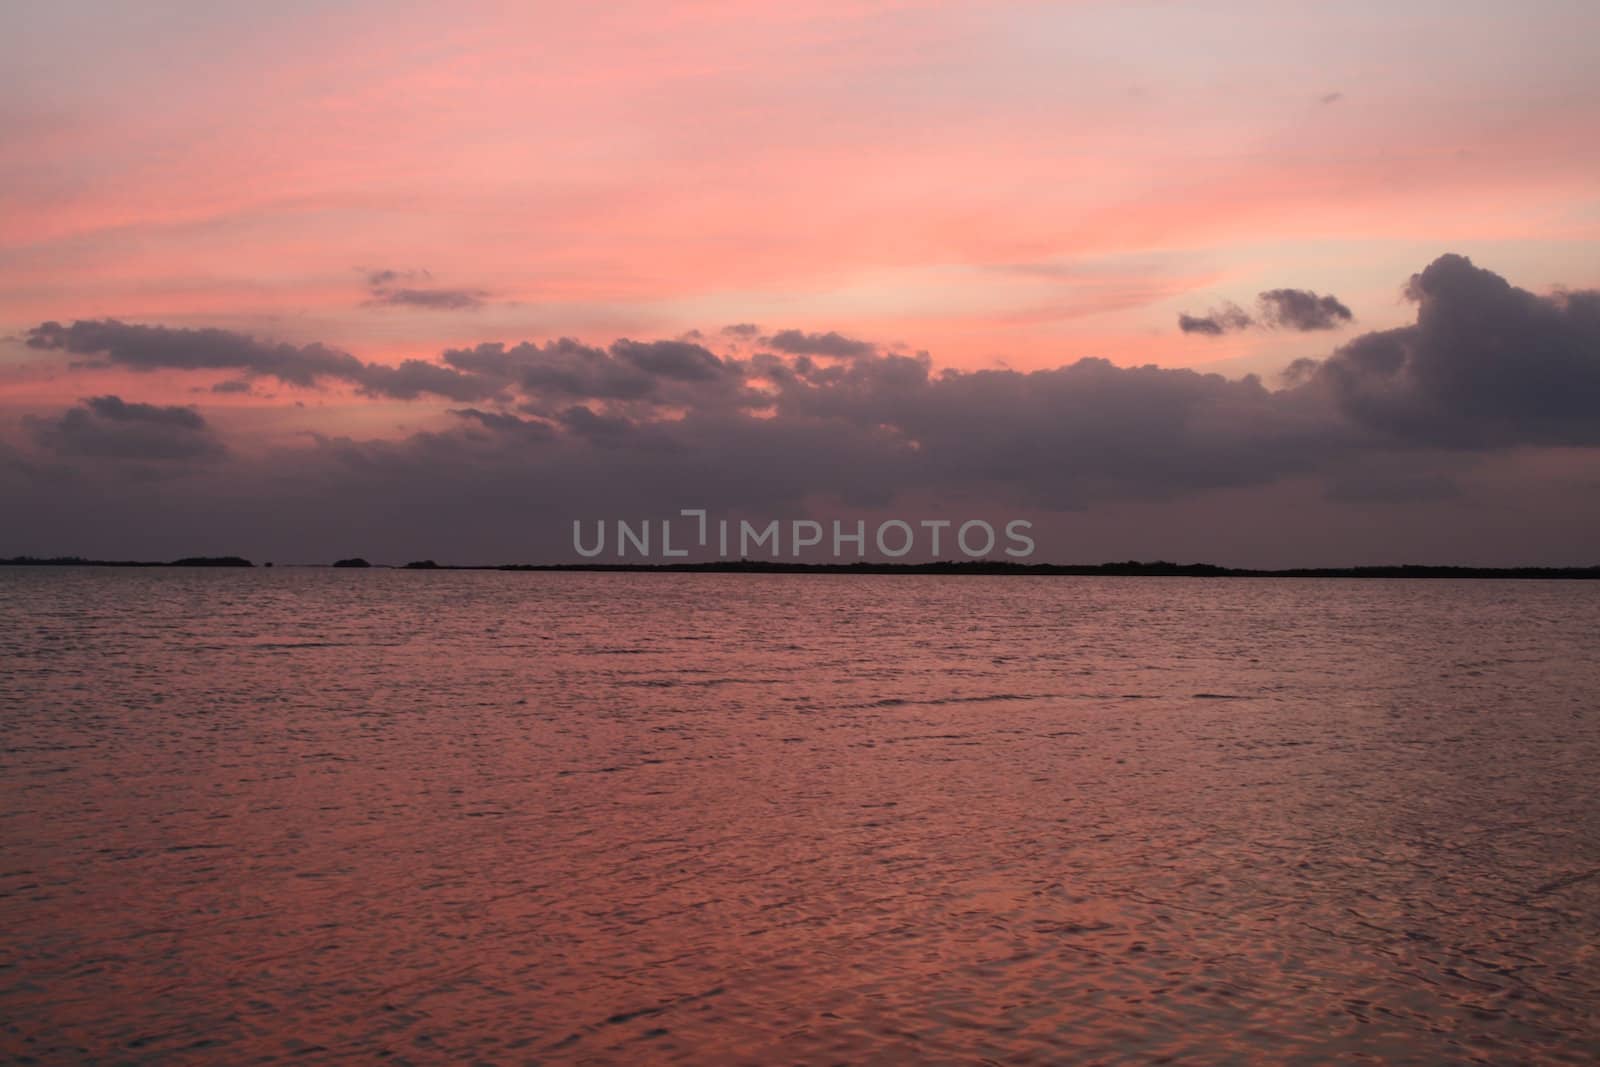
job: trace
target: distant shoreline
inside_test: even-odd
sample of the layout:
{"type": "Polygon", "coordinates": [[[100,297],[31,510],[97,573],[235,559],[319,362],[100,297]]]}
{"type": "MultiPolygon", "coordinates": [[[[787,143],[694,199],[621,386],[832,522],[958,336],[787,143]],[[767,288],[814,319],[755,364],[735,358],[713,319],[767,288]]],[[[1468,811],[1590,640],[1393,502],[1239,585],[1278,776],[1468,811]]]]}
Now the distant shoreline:
{"type": "MultiPolygon", "coordinates": [[[[393,567],[354,558],[331,564],[281,564],[296,569],[368,569],[434,571],[793,574],[898,575],[986,575],[1245,578],[1483,579],[1600,580],[1600,567],[1480,567],[1408,564],[1404,565],[1270,569],[1220,567],[1212,564],[1131,561],[1096,564],[1023,564],[991,560],[945,561],[900,564],[861,561],[847,564],[745,560],[671,564],[619,563],[444,565],[428,560],[393,567]]],[[[131,568],[253,568],[258,565],[241,557],[188,557],[168,562],[91,560],[78,557],[20,557],[0,559],[0,566],[131,568]]]]}

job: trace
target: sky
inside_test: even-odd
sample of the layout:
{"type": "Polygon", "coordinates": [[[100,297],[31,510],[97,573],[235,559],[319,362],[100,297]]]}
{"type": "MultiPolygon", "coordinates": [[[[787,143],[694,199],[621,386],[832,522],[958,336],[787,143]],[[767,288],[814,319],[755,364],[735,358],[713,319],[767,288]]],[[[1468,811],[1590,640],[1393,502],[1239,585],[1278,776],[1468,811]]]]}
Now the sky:
{"type": "Polygon", "coordinates": [[[278,560],[571,561],[571,521],[669,516],[688,506],[753,517],[1028,518],[1044,561],[1161,558],[1266,566],[1378,563],[1594,564],[1600,529],[1600,75],[1592,58],[1600,11],[1593,3],[1065,3],[523,4],[234,3],[9,5],[0,14],[0,554],[162,557],[227,552],[278,560]]]}

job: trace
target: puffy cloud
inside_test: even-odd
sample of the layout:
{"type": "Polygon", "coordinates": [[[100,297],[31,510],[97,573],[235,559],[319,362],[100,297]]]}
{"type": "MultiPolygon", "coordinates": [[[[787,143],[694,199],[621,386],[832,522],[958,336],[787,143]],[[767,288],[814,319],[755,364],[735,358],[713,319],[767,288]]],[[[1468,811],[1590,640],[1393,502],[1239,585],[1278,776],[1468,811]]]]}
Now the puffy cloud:
{"type": "Polygon", "coordinates": [[[1352,311],[1333,295],[1320,295],[1312,291],[1282,288],[1264,292],[1258,297],[1266,324],[1274,327],[1303,331],[1310,331],[1334,329],[1353,320],[1352,311]]]}
{"type": "Polygon", "coordinates": [[[1405,441],[1461,447],[1488,447],[1521,444],[1600,445],[1600,291],[1565,292],[1543,297],[1517,287],[1459,255],[1444,255],[1412,278],[1405,292],[1418,306],[1416,324],[1361,335],[1321,362],[1305,361],[1291,368],[1304,389],[1327,389],[1349,419],[1405,441]]]}
{"type": "Polygon", "coordinates": [[[612,356],[630,363],[653,376],[683,381],[707,381],[727,377],[730,367],[701,345],[682,341],[659,341],[644,343],[624,339],[614,343],[611,348],[612,356]]]}
{"type": "Polygon", "coordinates": [[[1205,316],[1192,316],[1186,313],[1179,313],[1179,327],[1182,332],[1216,336],[1229,332],[1246,329],[1254,324],[1251,316],[1235,304],[1229,302],[1218,308],[1213,308],[1205,316]]]}
{"type": "Polygon", "coordinates": [[[192,408],[126,402],[116,395],[92,397],[54,419],[29,418],[27,422],[35,442],[48,452],[61,456],[122,460],[172,461],[214,459],[225,451],[204,418],[192,408]]]}
{"type": "Polygon", "coordinates": [[[800,354],[849,359],[871,356],[876,352],[876,346],[870,343],[850,338],[833,331],[822,333],[807,333],[793,329],[780,331],[765,339],[765,343],[777,351],[790,354],[800,354]]]}
{"type": "Polygon", "coordinates": [[[504,383],[489,376],[461,372],[455,369],[416,359],[408,359],[396,366],[368,363],[354,380],[363,392],[373,396],[410,400],[429,394],[460,402],[481,401],[494,396],[504,389],[504,383]]]}
{"type": "Polygon", "coordinates": [[[524,411],[546,413],[553,404],[559,409],[575,401],[597,401],[649,405],[697,405],[735,403],[742,391],[746,365],[720,357],[698,343],[679,340],[644,342],[622,339],[603,349],[569,338],[537,344],[526,342],[510,346],[498,342],[445,351],[443,361],[451,370],[511,385],[525,394],[524,411]]]}
{"type": "Polygon", "coordinates": [[[447,350],[443,356],[444,363],[457,370],[499,379],[536,395],[563,398],[641,399],[653,392],[656,382],[648,371],[629,361],[616,359],[604,349],[586,345],[569,337],[540,344],[525,342],[510,346],[498,342],[481,344],[470,349],[447,350]]]}

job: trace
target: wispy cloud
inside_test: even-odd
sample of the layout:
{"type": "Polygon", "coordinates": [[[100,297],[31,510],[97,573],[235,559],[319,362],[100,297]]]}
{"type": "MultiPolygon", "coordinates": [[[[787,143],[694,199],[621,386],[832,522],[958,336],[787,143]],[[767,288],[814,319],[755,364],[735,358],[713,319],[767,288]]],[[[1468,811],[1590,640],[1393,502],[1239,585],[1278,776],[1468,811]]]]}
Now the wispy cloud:
{"type": "Polygon", "coordinates": [[[470,310],[482,307],[490,294],[482,289],[441,287],[420,283],[431,283],[432,277],[428,271],[399,271],[387,269],[370,272],[367,279],[369,298],[364,302],[368,306],[404,307],[427,310],[470,310]]]}

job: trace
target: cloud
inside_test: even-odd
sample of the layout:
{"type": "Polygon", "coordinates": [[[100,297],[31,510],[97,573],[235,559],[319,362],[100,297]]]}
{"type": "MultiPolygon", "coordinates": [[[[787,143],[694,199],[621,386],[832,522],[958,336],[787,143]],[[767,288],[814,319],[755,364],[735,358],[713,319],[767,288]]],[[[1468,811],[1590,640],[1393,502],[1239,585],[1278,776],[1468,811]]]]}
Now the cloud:
{"type": "Polygon", "coordinates": [[[731,368],[702,345],[680,341],[660,341],[644,343],[623,339],[611,345],[611,352],[617,358],[630,363],[653,376],[684,381],[707,381],[725,377],[731,368]]]}
{"type": "Polygon", "coordinates": [[[421,360],[409,359],[396,366],[368,363],[354,381],[364,393],[374,396],[410,400],[429,394],[460,402],[485,400],[502,391],[503,383],[485,376],[465,373],[421,360]]]}
{"type": "Polygon", "coordinates": [[[517,434],[532,439],[546,440],[552,437],[552,429],[548,423],[540,420],[526,419],[507,413],[487,411],[474,408],[452,409],[448,413],[463,419],[477,423],[486,429],[491,431],[517,434]]]}
{"type": "Polygon", "coordinates": [[[639,426],[631,420],[620,416],[598,414],[586,405],[573,405],[558,415],[561,424],[579,438],[602,447],[615,447],[628,444],[637,438],[639,426]]]}
{"type": "MultiPolygon", "coordinates": [[[[340,379],[383,396],[457,396],[453,425],[394,440],[324,437],[264,460],[223,459],[214,491],[233,499],[275,502],[287,517],[334,516],[355,527],[399,509],[463,520],[431,526],[435,544],[405,542],[407,552],[449,556],[454,544],[518,545],[516,530],[548,527],[550,516],[670,514],[685,506],[802,515],[820,499],[876,508],[898,499],[994,501],[1000,506],[1065,514],[1186,500],[1205,494],[1315,493],[1350,507],[1471,507],[1476,466],[1532,447],[1600,447],[1600,292],[1533,295],[1458,256],[1443,256],[1413,278],[1406,290],[1417,305],[1415,324],[1358,336],[1320,360],[1301,360],[1276,390],[1255,379],[1087,359],[1034,371],[938,369],[929,357],[876,349],[845,358],[777,349],[739,360],[692,341],[622,339],[603,347],[569,339],[451,349],[440,359],[379,368],[317,346],[287,349],[217,332],[204,346],[189,332],[101,323],[40,326],[38,347],[105,354],[116,363],[211,368],[226,351],[228,364],[306,371],[332,365],[340,379]]],[[[216,442],[198,412],[100,399],[33,428],[33,447],[85,471],[128,452],[203,459],[216,442]],[[114,443],[134,425],[157,438],[114,443]]],[[[1339,315],[1317,293],[1273,290],[1272,312],[1302,323],[1339,315]]],[[[1214,320],[1223,330],[1233,315],[1224,307],[1214,320]]],[[[1438,521],[1458,529],[1460,514],[1438,521]]],[[[372,522],[373,537],[392,535],[372,522]]]]}
{"type": "Polygon", "coordinates": [[[524,342],[510,346],[497,342],[444,352],[443,361],[451,370],[513,385],[525,395],[524,411],[543,413],[568,406],[573,401],[602,401],[646,405],[732,403],[743,390],[744,364],[720,357],[698,343],[678,340],[643,342],[623,338],[604,349],[567,338],[538,344],[524,342]]]}
{"type": "Polygon", "coordinates": [[[1258,297],[1265,322],[1272,327],[1302,331],[1330,330],[1352,321],[1354,316],[1350,309],[1333,295],[1322,296],[1312,291],[1283,288],[1263,292],[1258,297]]]}
{"type": "Polygon", "coordinates": [[[392,306],[439,310],[477,309],[483,306],[488,293],[482,290],[393,288],[389,289],[374,290],[372,296],[365,303],[370,306],[392,306]]]}
{"type": "Polygon", "coordinates": [[[410,400],[427,393],[458,401],[482,400],[494,395],[504,383],[417,360],[409,360],[397,367],[363,362],[350,354],[315,343],[301,346],[263,342],[245,334],[219,329],[188,329],[123,323],[113,319],[76,321],[67,327],[50,320],[26,332],[25,344],[32,349],[102,357],[109,363],[140,371],[169,370],[227,370],[274,378],[286,384],[310,389],[328,381],[347,382],[369,396],[410,400]]]}
{"type": "Polygon", "coordinates": [[[1204,316],[1192,316],[1186,313],[1179,313],[1179,327],[1182,332],[1216,336],[1229,332],[1246,329],[1254,324],[1251,316],[1235,304],[1227,303],[1220,308],[1214,308],[1204,316]]]}
{"type": "Polygon", "coordinates": [[[367,279],[370,296],[364,303],[368,306],[391,306],[433,310],[454,310],[481,308],[490,294],[485,290],[464,288],[423,287],[395,284],[402,282],[431,281],[431,274],[426,271],[399,271],[386,269],[370,272],[367,279]]]}
{"type": "Polygon", "coordinates": [[[119,396],[109,395],[87,399],[54,419],[29,418],[26,422],[37,445],[59,456],[90,457],[106,459],[168,461],[213,459],[224,454],[224,448],[205,420],[194,408],[125,402],[119,396]]]}
{"type": "Polygon", "coordinates": [[[1303,361],[1290,368],[1303,389],[1326,389],[1342,413],[1352,421],[1409,442],[1479,448],[1525,444],[1600,445],[1600,291],[1565,292],[1543,297],[1516,287],[1460,255],[1446,254],[1412,277],[1405,292],[1418,306],[1414,325],[1364,334],[1321,361],[1303,361]]]}
{"type": "Polygon", "coordinates": [[[446,350],[442,360],[451,367],[517,384],[525,393],[560,398],[591,398],[634,400],[651,395],[657,382],[644,368],[616,359],[605,350],[566,337],[540,345],[526,342],[510,346],[498,342],[481,344],[471,349],[446,350]]]}
{"type": "Polygon", "coordinates": [[[318,344],[299,346],[260,342],[247,335],[219,329],[193,329],[127,324],[114,319],[76,321],[67,327],[50,320],[26,332],[25,344],[32,349],[103,357],[111,363],[137,370],[175,369],[186,370],[224,369],[275,377],[287,384],[312,387],[320,377],[358,381],[366,366],[353,356],[318,344]]]}
{"type": "Polygon", "coordinates": [[[876,352],[876,346],[870,343],[850,338],[833,331],[822,333],[807,333],[793,329],[780,331],[765,339],[765,343],[777,351],[792,354],[805,354],[847,359],[867,357],[876,352]]]}
{"type": "Polygon", "coordinates": [[[1257,299],[1258,314],[1253,316],[1231,302],[1212,309],[1205,316],[1179,315],[1179,327],[1182,332],[1216,336],[1257,327],[1294,330],[1303,332],[1335,329],[1353,320],[1351,310],[1333,295],[1323,296],[1308,290],[1281,288],[1261,292],[1257,299]]]}

